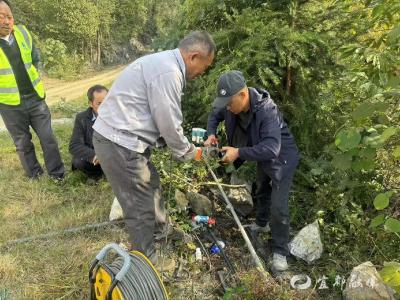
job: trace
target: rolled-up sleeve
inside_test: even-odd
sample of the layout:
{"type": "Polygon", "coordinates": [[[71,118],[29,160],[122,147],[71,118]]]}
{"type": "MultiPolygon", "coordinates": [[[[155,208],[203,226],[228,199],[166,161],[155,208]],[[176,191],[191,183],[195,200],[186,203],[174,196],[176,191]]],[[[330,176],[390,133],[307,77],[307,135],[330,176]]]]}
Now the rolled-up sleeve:
{"type": "Polygon", "coordinates": [[[153,79],[148,85],[148,101],[152,117],[160,133],[160,136],[163,137],[168,146],[176,157],[182,157],[190,148],[190,144],[188,140],[184,135],[183,129],[182,127],[183,117],[181,109],[181,95],[184,85],[182,77],[178,72],[169,72],[160,75],[153,79]]]}

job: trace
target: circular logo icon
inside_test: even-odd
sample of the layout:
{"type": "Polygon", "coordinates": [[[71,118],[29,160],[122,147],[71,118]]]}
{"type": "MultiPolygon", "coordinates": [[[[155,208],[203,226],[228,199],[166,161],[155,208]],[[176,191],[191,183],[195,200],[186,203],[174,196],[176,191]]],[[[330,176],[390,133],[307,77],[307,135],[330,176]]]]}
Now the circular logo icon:
{"type": "Polygon", "coordinates": [[[220,92],[221,95],[224,96],[227,94],[226,90],[225,89],[221,89],[220,92]]]}

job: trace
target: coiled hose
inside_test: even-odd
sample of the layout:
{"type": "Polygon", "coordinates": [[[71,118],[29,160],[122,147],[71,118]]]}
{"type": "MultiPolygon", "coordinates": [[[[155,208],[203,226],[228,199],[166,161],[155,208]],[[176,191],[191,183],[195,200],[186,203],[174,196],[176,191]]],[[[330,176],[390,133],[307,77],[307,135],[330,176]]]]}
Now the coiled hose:
{"type": "Polygon", "coordinates": [[[146,256],[140,252],[134,251],[128,253],[115,244],[109,244],[100,251],[92,265],[89,272],[89,278],[91,285],[91,295],[90,299],[101,300],[121,300],[168,300],[168,296],[159,274],[146,256]],[[112,263],[107,263],[103,260],[112,249],[120,255],[114,259],[112,263]]]}
{"type": "MultiPolygon", "coordinates": [[[[153,268],[141,257],[131,253],[131,265],[130,269],[122,280],[117,285],[125,299],[152,300],[150,299],[158,300],[167,299],[165,291],[159,276],[153,268]]],[[[116,275],[121,270],[125,260],[121,257],[118,257],[113,263],[109,265],[110,270],[116,275]]]]}

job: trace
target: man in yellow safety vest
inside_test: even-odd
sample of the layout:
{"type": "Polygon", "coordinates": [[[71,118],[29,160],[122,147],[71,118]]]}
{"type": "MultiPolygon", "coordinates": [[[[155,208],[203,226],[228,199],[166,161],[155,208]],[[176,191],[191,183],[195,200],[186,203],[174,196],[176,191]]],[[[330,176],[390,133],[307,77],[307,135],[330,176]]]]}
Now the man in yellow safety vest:
{"type": "Polygon", "coordinates": [[[14,25],[14,20],[10,5],[7,0],[0,0],[0,113],[7,128],[13,140],[22,165],[28,178],[36,178],[43,174],[43,170],[36,157],[30,127],[34,130],[39,138],[43,151],[46,168],[50,176],[57,180],[63,179],[65,171],[56,139],[51,128],[51,116],[47,105],[44,100],[45,96],[44,86],[38,71],[39,54],[34,45],[30,32],[23,25],[14,25]]]}

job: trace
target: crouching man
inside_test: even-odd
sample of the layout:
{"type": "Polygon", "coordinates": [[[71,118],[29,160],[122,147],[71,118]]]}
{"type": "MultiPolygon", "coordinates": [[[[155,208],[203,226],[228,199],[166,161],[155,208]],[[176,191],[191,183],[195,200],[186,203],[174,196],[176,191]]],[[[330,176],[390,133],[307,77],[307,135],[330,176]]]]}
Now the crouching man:
{"type": "Polygon", "coordinates": [[[218,143],[216,132],[219,123],[224,120],[228,139],[229,146],[221,149],[226,152],[222,160],[224,162],[233,162],[237,168],[246,160],[257,162],[257,205],[256,224],[251,224],[250,229],[257,232],[271,230],[273,256],[272,265],[273,271],[280,272],[287,270],[288,266],[286,258],[289,254],[288,244],[289,240],[289,218],[288,197],[294,174],[299,158],[298,150],[294,139],[283,119],[282,115],[266,90],[247,87],[245,79],[240,71],[230,71],[222,75],[219,79],[217,87],[217,97],[213,104],[214,108],[208,119],[207,131],[208,137],[204,146],[210,146],[218,143]]]}
{"type": "Polygon", "coordinates": [[[77,114],[72,135],[69,146],[69,151],[72,156],[72,170],[82,170],[88,177],[88,181],[98,180],[103,174],[99,161],[95,152],[92,140],[93,134],[93,129],[92,127],[98,115],[98,109],[106,96],[108,91],[107,88],[101,85],[96,85],[89,88],[87,93],[89,108],[82,112],[77,114]]]}

